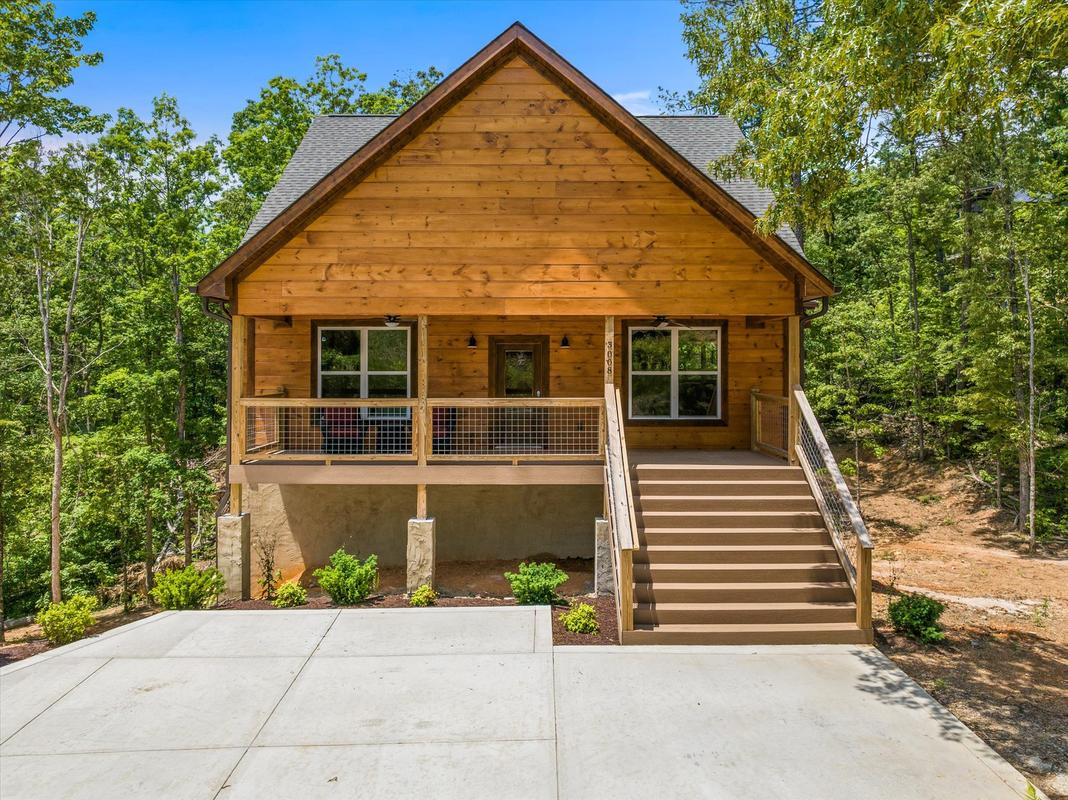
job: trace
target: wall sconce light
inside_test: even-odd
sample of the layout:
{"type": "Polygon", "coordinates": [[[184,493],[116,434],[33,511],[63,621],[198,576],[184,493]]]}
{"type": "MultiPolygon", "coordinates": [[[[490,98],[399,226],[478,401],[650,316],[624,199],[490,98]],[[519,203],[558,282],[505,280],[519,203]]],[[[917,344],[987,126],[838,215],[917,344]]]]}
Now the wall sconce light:
{"type": "Polygon", "coordinates": [[[568,334],[564,334],[560,345],[561,349],[570,349],[570,344],[568,334]]]}
{"type": "Polygon", "coordinates": [[[385,323],[386,327],[393,328],[398,327],[399,323],[399,319],[397,315],[385,315],[385,323]]]}
{"type": "Polygon", "coordinates": [[[467,345],[468,349],[477,349],[477,341],[474,334],[471,333],[468,340],[467,345]]]}

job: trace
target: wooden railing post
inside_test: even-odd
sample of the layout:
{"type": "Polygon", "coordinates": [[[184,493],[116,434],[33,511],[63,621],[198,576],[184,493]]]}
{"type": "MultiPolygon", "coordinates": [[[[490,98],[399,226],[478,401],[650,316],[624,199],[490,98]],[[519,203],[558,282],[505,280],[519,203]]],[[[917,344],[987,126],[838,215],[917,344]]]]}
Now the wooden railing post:
{"type": "Polygon", "coordinates": [[[758,442],[762,440],[760,433],[760,426],[759,403],[757,395],[757,390],[755,387],[751,389],[750,400],[750,419],[751,441],[751,450],[756,451],[758,442]]]}
{"type": "Polygon", "coordinates": [[[858,539],[855,546],[856,560],[856,583],[855,598],[856,602],[857,624],[861,630],[870,630],[872,626],[872,549],[866,546],[858,539]]]}

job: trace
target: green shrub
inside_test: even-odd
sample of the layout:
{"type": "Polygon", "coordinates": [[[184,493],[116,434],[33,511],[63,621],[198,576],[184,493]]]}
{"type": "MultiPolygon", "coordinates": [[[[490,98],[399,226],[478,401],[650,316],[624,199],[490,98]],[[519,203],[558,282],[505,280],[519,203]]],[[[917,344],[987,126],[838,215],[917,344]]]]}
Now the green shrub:
{"type": "Polygon", "coordinates": [[[434,605],[438,596],[435,590],[428,584],[423,584],[414,591],[409,599],[409,605],[413,607],[426,607],[434,605]]]}
{"type": "Polygon", "coordinates": [[[303,605],[307,602],[307,591],[298,583],[294,581],[281,584],[276,591],[276,595],[272,603],[274,607],[281,608],[288,608],[303,605]]]}
{"type": "Polygon", "coordinates": [[[164,609],[196,609],[208,607],[213,604],[218,596],[225,589],[225,582],[221,573],[215,568],[200,570],[191,565],[182,569],[173,569],[156,576],[154,587],[151,592],[152,599],[164,609]]]}
{"type": "Polygon", "coordinates": [[[893,628],[897,631],[925,643],[933,643],[942,641],[946,638],[937,621],[945,609],[944,605],[938,601],[921,594],[915,593],[902,595],[889,602],[888,615],[893,628]]]}
{"type": "Polygon", "coordinates": [[[600,633],[595,607],[587,603],[580,603],[559,616],[566,630],[573,633],[592,634],[600,633]]]}
{"type": "Polygon", "coordinates": [[[567,580],[569,576],[551,562],[529,564],[524,562],[519,565],[518,573],[504,572],[505,578],[509,581],[513,595],[517,603],[522,605],[539,604],[551,604],[557,600],[556,588],[567,580]]]}
{"type": "Polygon", "coordinates": [[[96,597],[85,595],[76,595],[67,601],[56,604],[50,604],[37,614],[36,621],[49,641],[54,645],[64,645],[82,638],[86,630],[95,621],[91,613],[99,606],[96,597]]]}
{"type": "Polygon", "coordinates": [[[351,605],[364,601],[378,586],[378,571],[376,554],[369,555],[364,562],[340,549],[331,556],[329,565],[316,570],[313,574],[322,589],[328,593],[336,605],[351,605]]]}

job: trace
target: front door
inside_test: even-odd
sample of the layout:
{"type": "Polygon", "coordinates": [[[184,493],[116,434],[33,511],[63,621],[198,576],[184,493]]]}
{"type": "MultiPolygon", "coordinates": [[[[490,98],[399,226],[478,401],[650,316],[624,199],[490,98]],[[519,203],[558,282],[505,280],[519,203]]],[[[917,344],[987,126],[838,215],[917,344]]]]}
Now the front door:
{"type": "MultiPolygon", "coordinates": [[[[548,396],[548,343],[548,336],[491,336],[490,359],[493,397],[521,400],[525,398],[542,398],[548,396]]],[[[503,407],[495,409],[493,417],[493,435],[498,451],[505,453],[528,453],[545,451],[548,441],[548,408],[517,408],[503,407]]]]}

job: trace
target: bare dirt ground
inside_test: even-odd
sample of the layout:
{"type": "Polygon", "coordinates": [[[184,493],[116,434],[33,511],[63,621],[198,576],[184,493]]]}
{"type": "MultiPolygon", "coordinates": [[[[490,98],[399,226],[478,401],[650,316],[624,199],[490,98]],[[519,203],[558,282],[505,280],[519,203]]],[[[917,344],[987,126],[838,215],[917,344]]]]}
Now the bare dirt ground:
{"type": "Polygon", "coordinates": [[[996,511],[963,469],[920,467],[892,456],[867,469],[862,509],[875,541],[874,563],[876,644],[920,684],[1052,798],[1068,799],[1068,549],[1054,542],[1029,555],[1025,539],[1013,530],[1011,514],[996,511]],[[945,603],[946,643],[932,647],[922,646],[894,633],[885,620],[892,585],[898,591],[921,591],[945,603]]]}
{"type": "MultiPolygon", "coordinates": [[[[0,645],[0,666],[30,657],[39,653],[52,649],[52,645],[44,638],[40,627],[35,623],[6,631],[6,642],[0,645]]],[[[87,631],[87,635],[97,635],[113,628],[130,623],[159,612],[158,608],[142,606],[126,614],[121,607],[113,606],[94,613],[96,621],[87,631]]]]}

